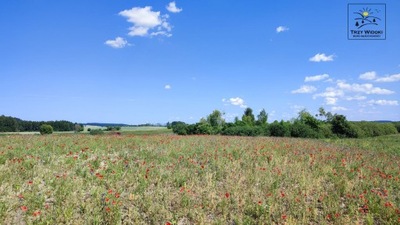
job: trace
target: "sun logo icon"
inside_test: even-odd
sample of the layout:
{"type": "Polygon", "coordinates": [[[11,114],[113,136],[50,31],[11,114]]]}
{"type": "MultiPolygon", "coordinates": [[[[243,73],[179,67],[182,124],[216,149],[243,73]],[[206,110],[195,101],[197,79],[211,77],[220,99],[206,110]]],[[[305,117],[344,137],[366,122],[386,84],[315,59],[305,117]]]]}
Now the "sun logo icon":
{"type": "Polygon", "coordinates": [[[381,20],[381,19],[375,16],[371,16],[375,13],[371,11],[371,8],[366,7],[368,8],[363,8],[363,9],[353,13],[356,14],[360,15],[360,17],[355,18],[356,21],[355,26],[359,29],[364,26],[369,25],[378,25],[377,20],[381,20]]]}

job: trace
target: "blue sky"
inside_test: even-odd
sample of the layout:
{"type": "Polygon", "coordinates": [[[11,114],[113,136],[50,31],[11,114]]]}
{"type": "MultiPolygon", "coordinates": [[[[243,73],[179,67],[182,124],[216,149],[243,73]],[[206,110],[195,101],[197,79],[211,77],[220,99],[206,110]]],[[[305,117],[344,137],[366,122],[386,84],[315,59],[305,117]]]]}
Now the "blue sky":
{"type": "Polygon", "coordinates": [[[0,85],[0,114],[17,117],[28,120],[65,120],[80,122],[164,123],[177,120],[193,123],[217,109],[223,111],[228,121],[242,115],[245,107],[251,107],[256,115],[263,107],[269,114],[269,121],[294,118],[303,107],[314,114],[321,105],[328,111],[345,115],[350,120],[400,120],[400,13],[400,1],[380,1],[386,4],[386,40],[347,40],[347,5],[350,1],[278,1],[273,4],[260,0],[250,1],[234,0],[171,1],[119,0],[52,1],[48,0],[14,0],[0,2],[0,85]]]}

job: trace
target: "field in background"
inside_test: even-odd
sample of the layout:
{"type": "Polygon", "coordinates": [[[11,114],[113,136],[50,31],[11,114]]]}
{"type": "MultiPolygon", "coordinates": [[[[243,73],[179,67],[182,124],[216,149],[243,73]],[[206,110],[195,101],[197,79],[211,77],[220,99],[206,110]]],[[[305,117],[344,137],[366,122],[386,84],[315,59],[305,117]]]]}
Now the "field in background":
{"type": "Polygon", "coordinates": [[[400,223],[400,156],[393,151],[399,151],[399,135],[382,137],[376,139],[316,140],[287,138],[206,136],[138,135],[123,131],[121,135],[108,135],[66,134],[44,136],[36,135],[20,135],[0,136],[0,220],[7,224],[216,224],[394,224],[400,223]]]}

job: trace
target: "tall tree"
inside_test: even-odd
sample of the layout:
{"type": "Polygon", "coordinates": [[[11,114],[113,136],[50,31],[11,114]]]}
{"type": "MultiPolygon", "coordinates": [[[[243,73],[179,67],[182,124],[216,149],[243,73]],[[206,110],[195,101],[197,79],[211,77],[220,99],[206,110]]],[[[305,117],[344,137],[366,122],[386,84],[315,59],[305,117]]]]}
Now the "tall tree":
{"type": "Polygon", "coordinates": [[[265,110],[266,109],[262,109],[262,110],[257,117],[257,124],[263,126],[267,124],[268,116],[268,115],[265,110]]]}
{"type": "Polygon", "coordinates": [[[253,113],[253,110],[249,107],[245,109],[244,114],[242,117],[242,121],[247,125],[253,126],[255,121],[255,117],[253,113]]]}

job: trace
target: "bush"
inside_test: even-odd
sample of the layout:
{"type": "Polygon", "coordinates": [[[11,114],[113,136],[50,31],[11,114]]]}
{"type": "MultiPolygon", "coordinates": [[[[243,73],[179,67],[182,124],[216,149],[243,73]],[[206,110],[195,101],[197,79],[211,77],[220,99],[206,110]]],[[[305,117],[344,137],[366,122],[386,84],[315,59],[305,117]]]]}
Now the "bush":
{"type": "Polygon", "coordinates": [[[243,126],[233,126],[225,128],[222,132],[223,135],[236,136],[257,136],[264,135],[264,131],[262,127],[260,126],[252,126],[247,125],[243,126]]]}
{"type": "Polygon", "coordinates": [[[332,120],[331,122],[332,126],[332,132],[339,137],[357,138],[357,134],[353,126],[353,130],[350,124],[350,122],[348,122],[345,116],[341,115],[335,115],[332,120]]]}
{"type": "Polygon", "coordinates": [[[281,122],[275,121],[271,124],[269,125],[269,129],[271,136],[280,137],[289,137],[290,135],[290,123],[286,122],[285,122],[282,120],[281,122]]]}
{"type": "Polygon", "coordinates": [[[40,130],[39,130],[41,135],[50,134],[54,133],[53,132],[53,128],[52,126],[47,124],[44,124],[40,126],[40,130]]]}
{"type": "Polygon", "coordinates": [[[290,129],[290,133],[292,137],[311,138],[322,138],[323,135],[314,130],[313,128],[306,124],[296,121],[295,123],[291,125],[290,129]]]}
{"type": "Polygon", "coordinates": [[[104,133],[104,131],[100,129],[92,129],[91,131],[90,129],[90,134],[93,135],[100,135],[104,133]]]}
{"type": "Polygon", "coordinates": [[[187,125],[185,123],[181,122],[182,123],[178,123],[172,126],[173,133],[180,135],[187,135],[187,125]]]}

